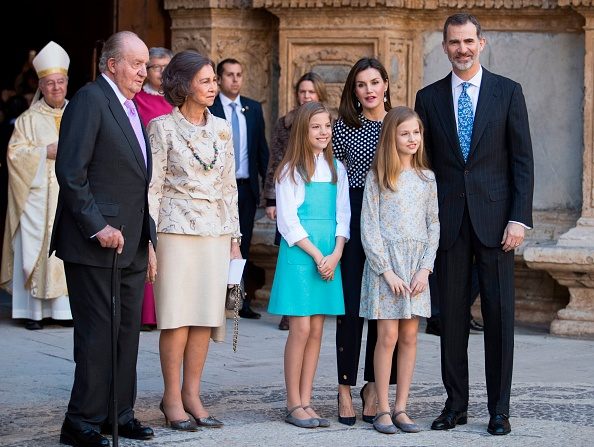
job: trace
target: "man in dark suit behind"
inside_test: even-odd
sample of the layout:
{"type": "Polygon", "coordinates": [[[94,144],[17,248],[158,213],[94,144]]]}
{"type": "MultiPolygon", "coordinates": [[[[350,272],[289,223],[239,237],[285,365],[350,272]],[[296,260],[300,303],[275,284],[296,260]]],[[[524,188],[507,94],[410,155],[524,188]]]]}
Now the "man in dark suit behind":
{"type": "MultiPolygon", "coordinates": [[[[217,75],[220,92],[210,110],[216,116],[227,120],[231,125],[234,136],[233,140],[234,144],[240,227],[242,235],[241,247],[242,257],[248,261],[246,277],[256,270],[249,260],[249,253],[256,211],[259,204],[260,185],[259,177],[264,180],[268,163],[269,152],[265,136],[265,126],[261,104],[254,100],[239,94],[243,83],[243,68],[239,61],[232,59],[223,59],[217,66],[217,75]]],[[[251,294],[248,293],[239,314],[244,318],[260,318],[260,314],[255,312],[250,308],[251,294]]]]}
{"type": "Polygon", "coordinates": [[[443,47],[452,65],[452,73],[418,92],[415,107],[425,126],[425,142],[429,158],[437,180],[441,234],[436,269],[440,292],[442,377],[448,397],[441,415],[433,422],[432,429],[445,430],[466,423],[469,391],[468,370],[469,301],[472,261],[476,259],[479,277],[482,315],[484,320],[485,362],[489,417],[488,432],[495,435],[506,435],[511,429],[508,419],[512,374],[514,335],[514,251],[524,240],[525,229],[532,227],[533,159],[527,111],[521,86],[514,81],[492,73],[481,67],[479,57],[485,43],[478,20],[469,14],[454,14],[445,21],[443,47]]]}
{"type": "MultiPolygon", "coordinates": [[[[70,301],[74,322],[74,359],[76,364],[73,388],[60,439],[60,443],[78,446],[109,446],[109,442],[99,431],[108,429],[111,379],[111,332],[110,328],[111,268],[115,249],[119,254],[118,278],[120,306],[117,310],[118,384],[118,423],[120,436],[143,440],[152,438],[153,431],[135,419],[133,410],[136,392],[136,366],[144,280],[147,271],[148,243],[156,243],[155,226],[149,215],[147,196],[151,170],[151,154],[149,144],[131,99],[141,88],[146,75],[148,48],[134,33],[125,31],[114,34],[105,43],[99,64],[101,74],[96,81],[82,88],[73,98],[62,119],[56,165],[56,173],[60,188],[51,248],[64,262],[70,301]],[[125,226],[124,234],[117,229],[125,226]]],[[[154,278],[156,264],[150,263],[149,276],[154,278]]]]}

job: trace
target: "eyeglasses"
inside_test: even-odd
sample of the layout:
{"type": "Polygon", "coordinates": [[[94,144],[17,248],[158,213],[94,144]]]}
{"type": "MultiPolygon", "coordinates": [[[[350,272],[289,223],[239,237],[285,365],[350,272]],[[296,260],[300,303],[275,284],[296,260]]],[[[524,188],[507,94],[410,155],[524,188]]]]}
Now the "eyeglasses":
{"type": "Polygon", "coordinates": [[[167,66],[167,64],[161,65],[153,64],[155,65],[147,65],[147,70],[153,70],[157,72],[162,72],[167,66]]]}

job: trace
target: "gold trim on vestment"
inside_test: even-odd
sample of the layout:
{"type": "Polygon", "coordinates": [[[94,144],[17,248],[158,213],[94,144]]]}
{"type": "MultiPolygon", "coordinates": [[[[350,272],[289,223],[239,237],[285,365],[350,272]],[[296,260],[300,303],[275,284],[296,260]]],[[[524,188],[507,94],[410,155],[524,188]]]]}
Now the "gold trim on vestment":
{"type": "Polygon", "coordinates": [[[68,72],[66,68],[60,67],[53,67],[37,72],[38,78],[42,78],[49,75],[57,73],[63,74],[63,75],[67,76],[68,72]]]}

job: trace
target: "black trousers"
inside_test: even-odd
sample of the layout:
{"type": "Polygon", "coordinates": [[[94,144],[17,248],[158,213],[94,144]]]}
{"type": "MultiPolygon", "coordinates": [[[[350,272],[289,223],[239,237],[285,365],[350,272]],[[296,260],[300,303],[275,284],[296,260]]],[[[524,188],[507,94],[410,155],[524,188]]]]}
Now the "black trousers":
{"type": "MultiPolygon", "coordinates": [[[[74,323],[74,359],[76,364],[74,382],[66,416],[72,426],[78,429],[97,429],[110,418],[111,363],[111,269],[94,267],[65,262],[65,271],[74,323]]],[[[132,263],[118,271],[120,306],[116,323],[118,331],[117,345],[118,353],[117,377],[118,397],[118,424],[125,424],[134,417],[133,409],[136,396],[136,368],[144,284],[147,265],[148,243],[144,243],[139,249],[132,263]]]]}
{"type": "MultiPolygon", "coordinates": [[[[250,249],[256,211],[258,205],[257,200],[252,191],[248,179],[238,179],[238,208],[240,228],[242,235],[242,242],[240,248],[243,259],[249,260],[249,249],[250,249]]],[[[249,294],[245,296],[244,307],[249,307],[252,296],[249,294]]],[[[246,274],[249,267],[244,270],[244,281],[247,281],[246,274]]]]}
{"type": "MultiPolygon", "coordinates": [[[[350,188],[351,221],[350,228],[350,238],[345,246],[341,262],[341,268],[345,308],[345,315],[337,316],[336,339],[336,347],[338,378],[338,383],[352,386],[356,385],[363,330],[364,318],[359,317],[359,312],[363,269],[366,257],[361,243],[360,224],[360,218],[363,196],[363,188],[350,188]]],[[[368,320],[368,328],[365,359],[364,380],[368,382],[375,382],[373,359],[377,336],[377,324],[375,320],[368,320]]],[[[390,380],[391,385],[396,383],[396,351],[395,349],[390,380]]]]}
{"type": "Polygon", "coordinates": [[[448,395],[445,407],[458,411],[465,411],[468,406],[469,393],[468,372],[469,300],[472,278],[472,264],[474,259],[477,267],[481,300],[481,308],[484,324],[485,364],[488,399],[488,410],[491,415],[502,413],[509,414],[509,406],[512,378],[514,339],[514,251],[505,252],[499,247],[488,247],[482,244],[476,235],[469,217],[468,210],[465,210],[459,236],[452,247],[447,250],[439,250],[436,264],[440,295],[442,379],[448,395]]]}
{"type": "Polygon", "coordinates": [[[238,208],[240,228],[242,235],[241,252],[244,259],[249,259],[249,252],[252,236],[256,211],[257,209],[257,200],[252,191],[249,182],[245,179],[238,179],[238,208]]]}
{"type": "MultiPolygon", "coordinates": [[[[440,294],[438,288],[437,271],[435,268],[434,271],[429,277],[429,281],[431,304],[431,316],[427,319],[428,321],[439,320],[440,316],[439,305],[440,294]]],[[[480,294],[480,290],[478,276],[478,270],[475,263],[473,262],[471,273],[471,285],[469,298],[470,302],[469,307],[472,306],[480,294]]],[[[471,314],[468,318],[472,318],[471,314]]]]}

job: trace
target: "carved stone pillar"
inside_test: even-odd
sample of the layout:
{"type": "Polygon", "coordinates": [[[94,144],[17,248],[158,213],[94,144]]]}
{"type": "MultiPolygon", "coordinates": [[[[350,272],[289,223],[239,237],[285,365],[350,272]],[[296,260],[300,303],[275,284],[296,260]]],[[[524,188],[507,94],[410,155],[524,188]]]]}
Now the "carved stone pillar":
{"type": "Polygon", "coordinates": [[[244,82],[241,93],[262,103],[265,120],[269,130],[276,111],[277,86],[276,63],[277,57],[277,36],[276,17],[262,9],[245,8],[244,0],[165,0],[165,8],[171,16],[171,34],[172,50],[176,52],[187,49],[193,49],[211,58],[215,64],[226,58],[235,58],[242,64],[244,73],[244,82]]]}
{"type": "Polygon", "coordinates": [[[561,236],[555,245],[545,246],[532,246],[525,249],[524,256],[529,267],[548,271],[554,279],[569,289],[570,299],[566,308],[560,310],[551,324],[551,333],[562,335],[594,336],[594,174],[594,93],[594,13],[591,0],[561,0],[558,4],[581,6],[577,11],[585,17],[585,22],[584,109],[583,195],[583,203],[581,216],[575,227],[561,236]]]}

